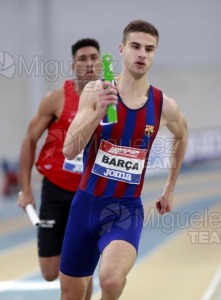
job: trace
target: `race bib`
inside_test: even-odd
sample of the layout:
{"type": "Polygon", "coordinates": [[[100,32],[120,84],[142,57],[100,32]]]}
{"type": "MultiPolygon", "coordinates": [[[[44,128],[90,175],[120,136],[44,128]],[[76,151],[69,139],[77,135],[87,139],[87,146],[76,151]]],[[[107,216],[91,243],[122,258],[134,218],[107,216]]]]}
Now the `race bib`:
{"type": "Polygon", "coordinates": [[[109,179],[126,182],[130,184],[140,184],[141,175],[145,164],[145,159],[147,150],[140,149],[121,146],[115,145],[106,141],[102,140],[97,154],[95,162],[93,166],[92,173],[109,179]]]}
{"type": "Polygon", "coordinates": [[[65,158],[63,166],[63,170],[75,173],[82,173],[83,171],[83,152],[79,154],[74,158],[75,159],[69,160],[65,158]]]}

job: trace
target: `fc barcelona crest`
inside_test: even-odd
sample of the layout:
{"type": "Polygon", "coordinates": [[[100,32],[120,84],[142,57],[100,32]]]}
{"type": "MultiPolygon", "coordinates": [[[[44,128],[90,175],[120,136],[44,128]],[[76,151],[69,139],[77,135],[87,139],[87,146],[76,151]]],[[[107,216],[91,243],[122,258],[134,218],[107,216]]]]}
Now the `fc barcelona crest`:
{"type": "Polygon", "coordinates": [[[154,131],[154,126],[152,125],[146,125],[145,131],[144,131],[146,136],[151,137],[153,135],[154,131]]]}

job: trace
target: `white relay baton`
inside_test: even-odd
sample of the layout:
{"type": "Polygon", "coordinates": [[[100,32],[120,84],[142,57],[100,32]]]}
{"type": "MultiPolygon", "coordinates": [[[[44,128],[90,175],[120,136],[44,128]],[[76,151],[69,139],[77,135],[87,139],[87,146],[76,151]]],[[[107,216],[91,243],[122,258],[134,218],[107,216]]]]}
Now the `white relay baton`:
{"type": "MultiPolygon", "coordinates": [[[[31,221],[33,225],[33,226],[38,227],[40,226],[40,222],[41,223],[37,213],[32,204],[28,204],[25,208],[27,214],[31,221]]],[[[22,194],[21,190],[18,194],[20,197],[22,194]]]]}
{"type": "Polygon", "coordinates": [[[40,220],[37,214],[35,209],[34,208],[32,204],[28,204],[25,208],[26,211],[28,216],[30,219],[33,225],[33,226],[38,227],[40,226],[40,220]]]}

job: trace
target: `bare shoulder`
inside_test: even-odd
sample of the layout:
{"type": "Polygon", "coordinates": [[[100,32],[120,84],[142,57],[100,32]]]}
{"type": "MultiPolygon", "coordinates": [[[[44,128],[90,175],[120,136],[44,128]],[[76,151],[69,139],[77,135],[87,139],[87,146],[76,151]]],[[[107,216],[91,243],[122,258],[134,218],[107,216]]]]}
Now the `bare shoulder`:
{"type": "Polygon", "coordinates": [[[162,116],[162,120],[165,125],[167,122],[174,121],[178,120],[180,116],[180,111],[178,106],[175,100],[176,99],[170,98],[164,94],[163,95],[163,101],[162,116]]]}
{"type": "Polygon", "coordinates": [[[64,97],[64,89],[62,88],[54,90],[48,92],[46,95],[46,97],[52,101],[60,98],[64,97]]]}
{"type": "Polygon", "coordinates": [[[51,114],[59,118],[60,115],[63,109],[64,99],[64,92],[63,88],[55,90],[54,90],[47,93],[42,100],[40,104],[39,111],[40,113],[47,114],[51,114]]]}
{"type": "Polygon", "coordinates": [[[165,125],[172,133],[178,137],[179,136],[187,131],[187,123],[185,118],[179,108],[176,101],[172,98],[170,98],[164,94],[163,95],[163,104],[161,120],[160,125],[161,127],[165,125]]]}
{"type": "Polygon", "coordinates": [[[55,118],[59,116],[59,110],[62,111],[64,98],[64,93],[62,89],[54,91],[52,91],[46,94],[41,101],[38,110],[30,122],[28,128],[26,136],[36,142],[37,142],[40,137],[44,131],[48,128],[49,125],[54,119],[55,118]]]}

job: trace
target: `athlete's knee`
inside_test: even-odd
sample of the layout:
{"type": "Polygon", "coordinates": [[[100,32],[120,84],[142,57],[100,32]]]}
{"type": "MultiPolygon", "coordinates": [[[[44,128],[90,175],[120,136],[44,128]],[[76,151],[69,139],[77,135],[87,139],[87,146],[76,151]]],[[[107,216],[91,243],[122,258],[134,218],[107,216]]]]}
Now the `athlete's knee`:
{"type": "Polygon", "coordinates": [[[42,270],[42,275],[47,282],[48,280],[48,282],[56,280],[58,277],[59,273],[58,271],[50,270],[51,271],[47,270],[42,270]]]}
{"type": "Polygon", "coordinates": [[[39,257],[39,261],[41,269],[42,276],[43,276],[46,281],[53,281],[57,279],[59,275],[59,266],[60,258],[59,256],[55,256],[53,257],[39,257]]]}
{"type": "Polygon", "coordinates": [[[126,278],[119,277],[114,274],[100,274],[100,278],[99,278],[102,291],[105,291],[106,294],[113,295],[121,293],[126,283],[126,278]]]}

